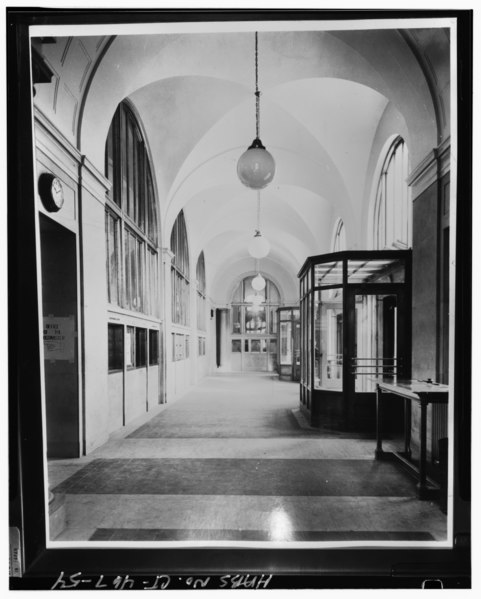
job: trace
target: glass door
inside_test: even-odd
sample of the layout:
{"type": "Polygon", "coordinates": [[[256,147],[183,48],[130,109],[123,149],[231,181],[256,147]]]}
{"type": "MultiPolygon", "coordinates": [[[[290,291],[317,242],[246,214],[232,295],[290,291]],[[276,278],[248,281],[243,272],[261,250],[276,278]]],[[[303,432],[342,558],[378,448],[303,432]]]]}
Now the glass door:
{"type": "Polygon", "coordinates": [[[314,316],[314,388],[328,390],[336,390],[341,391],[343,387],[343,357],[344,337],[343,292],[341,287],[331,289],[315,291],[314,316]]]}
{"type": "Polygon", "coordinates": [[[363,294],[355,296],[354,329],[354,334],[353,354],[351,359],[355,378],[355,392],[374,392],[377,379],[396,376],[398,364],[397,339],[398,328],[397,323],[397,295],[371,295],[363,294]]]}
{"type": "Polygon", "coordinates": [[[349,388],[352,393],[374,393],[379,380],[390,381],[410,377],[409,343],[410,330],[409,314],[406,309],[405,295],[402,291],[383,293],[378,290],[353,290],[349,303],[350,324],[349,322],[348,362],[350,366],[349,374],[351,378],[349,388]]]}

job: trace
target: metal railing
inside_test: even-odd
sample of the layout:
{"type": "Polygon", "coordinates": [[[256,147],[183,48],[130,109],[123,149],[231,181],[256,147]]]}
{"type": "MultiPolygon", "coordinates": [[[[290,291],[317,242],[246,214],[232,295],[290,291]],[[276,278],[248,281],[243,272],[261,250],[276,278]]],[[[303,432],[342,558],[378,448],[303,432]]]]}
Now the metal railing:
{"type": "Polygon", "coordinates": [[[402,359],[394,357],[392,358],[373,357],[367,358],[352,357],[351,360],[351,374],[355,375],[356,377],[360,375],[362,376],[385,377],[397,377],[402,367],[402,359]]]}

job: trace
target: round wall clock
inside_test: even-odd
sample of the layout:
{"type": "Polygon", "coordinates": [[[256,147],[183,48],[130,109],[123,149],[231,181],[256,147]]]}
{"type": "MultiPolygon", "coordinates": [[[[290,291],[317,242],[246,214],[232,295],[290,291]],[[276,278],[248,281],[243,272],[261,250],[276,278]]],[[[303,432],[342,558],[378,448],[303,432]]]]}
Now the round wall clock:
{"type": "Polygon", "coordinates": [[[50,212],[56,212],[60,210],[64,203],[64,193],[62,183],[56,176],[50,173],[42,173],[39,178],[38,190],[44,207],[50,212]]]}

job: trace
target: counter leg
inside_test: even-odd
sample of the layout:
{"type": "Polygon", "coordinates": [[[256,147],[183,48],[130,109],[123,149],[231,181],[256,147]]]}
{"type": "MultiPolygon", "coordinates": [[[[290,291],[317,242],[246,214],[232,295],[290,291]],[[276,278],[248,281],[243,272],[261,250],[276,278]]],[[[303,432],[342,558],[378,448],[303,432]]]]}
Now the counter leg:
{"type": "Polygon", "coordinates": [[[384,453],[382,447],[382,392],[378,384],[376,391],[376,439],[377,441],[375,453],[375,459],[379,460],[383,458],[384,453]]]}
{"type": "Polygon", "coordinates": [[[408,398],[404,398],[404,423],[405,443],[405,447],[404,449],[406,458],[409,459],[411,458],[411,402],[408,398]]]}
{"type": "Polygon", "coordinates": [[[420,449],[419,472],[419,482],[417,486],[418,496],[421,499],[425,499],[427,495],[426,476],[426,436],[427,414],[427,403],[421,399],[421,411],[420,434],[420,449]]]}

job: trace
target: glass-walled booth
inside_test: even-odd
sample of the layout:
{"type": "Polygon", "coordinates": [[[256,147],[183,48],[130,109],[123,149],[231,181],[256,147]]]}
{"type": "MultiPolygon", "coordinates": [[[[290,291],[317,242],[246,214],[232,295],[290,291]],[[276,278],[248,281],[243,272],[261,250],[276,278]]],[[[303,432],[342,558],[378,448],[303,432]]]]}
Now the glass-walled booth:
{"type": "MultiPolygon", "coordinates": [[[[387,250],[383,251],[342,251],[308,258],[299,273],[300,282],[301,360],[300,407],[312,426],[346,430],[375,430],[375,397],[376,385],[379,380],[409,379],[411,368],[411,250],[387,250]]],[[[399,405],[393,403],[390,418],[394,423],[398,416],[399,405]]]]}
{"type": "Polygon", "coordinates": [[[298,307],[280,307],[278,311],[278,372],[281,380],[300,381],[300,311],[298,307]]]}

